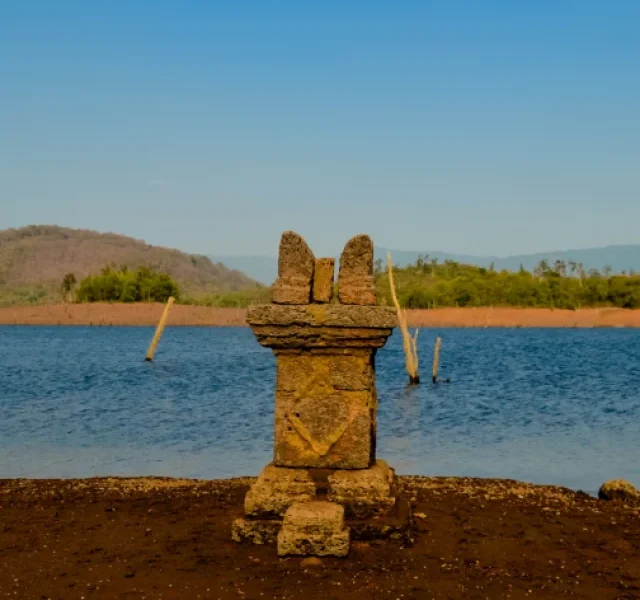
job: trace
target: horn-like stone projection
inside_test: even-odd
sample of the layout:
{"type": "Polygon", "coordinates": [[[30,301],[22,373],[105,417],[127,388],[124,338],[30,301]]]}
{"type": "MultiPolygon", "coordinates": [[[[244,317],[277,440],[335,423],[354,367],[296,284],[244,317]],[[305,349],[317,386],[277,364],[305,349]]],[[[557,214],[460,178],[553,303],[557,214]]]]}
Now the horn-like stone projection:
{"type": "Polygon", "coordinates": [[[311,297],[311,291],[315,262],[315,257],[304,239],[293,231],[285,231],[281,237],[278,262],[278,278],[273,287],[272,301],[277,304],[290,304],[294,305],[309,304],[311,297]]]}
{"type": "Polygon", "coordinates": [[[373,272],[374,244],[368,235],[358,235],[349,240],[344,249],[340,259],[338,287],[339,300],[341,304],[354,305],[375,305],[376,301],[373,272]]]}
{"type": "Polygon", "coordinates": [[[247,319],[260,344],[273,350],[277,363],[273,462],[266,467],[245,497],[245,517],[233,522],[233,539],[261,544],[278,541],[278,554],[345,555],[349,549],[349,538],[409,536],[411,522],[409,506],[396,489],[394,471],[383,461],[376,459],[377,397],[375,375],[376,350],[384,345],[396,323],[395,309],[376,305],[373,272],[373,243],[367,235],[355,236],[346,246],[341,258],[339,280],[339,304],[332,301],[334,259],[316,259],[302,238],[293,232],[284,232],[280,245],[279,278],[275,285],[272,304],[249,307],[247,319]]]}

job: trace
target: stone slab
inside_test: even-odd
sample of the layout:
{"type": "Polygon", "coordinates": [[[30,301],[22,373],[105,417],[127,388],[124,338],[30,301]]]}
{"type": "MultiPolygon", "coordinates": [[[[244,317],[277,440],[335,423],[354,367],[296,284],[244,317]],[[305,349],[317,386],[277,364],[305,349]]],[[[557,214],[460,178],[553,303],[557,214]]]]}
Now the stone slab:
{"type": "Polygon", "coordinates": [[[275,350],[288,349],[310,350],[320,348],[334,349],[338,348],[367,349],[377,349],[383,347],[387,339],[392,333],[392,329],[352,329],[332,327],[326,327],[292,326],[288,327],[270,326],[251,326],[258,341],[261,345],[275,350]]]}
{"type": "Polygon", "coordinates": [[[315,303],[330,303],[333,295],[335,263],[335,259],[331,258],[320,258],[315,260],[315,266],[312,290],[312,301],[315,303]]]}
{"type": "Polygon", "coordinates": [[[245,514],[249,516],[272,517],[283,516],[291,505],[296,502],[313,500],[316,493],[315,483],[307,471],[300,469],[286,469],[271,464],[266,466],[245,496],[245,514]]]}
{"type": "Polygon", "coordinates": [[[247,311],[247,323],[252,326],[268,325],[272,326],[307,325],[314,327],[331,327],[356,329],[360,328],[369,329],[394,329],[397,319],[394,307],[376,306],[349,306],[316,304],[316,305],[297,306],[293,305],[262,304],[250,306],[247,311]]]}
{"type": "Polygon", "coordinates": [[[295,555],[308,556],[346,556],[349,551],[350,540],[349,531],[345,526],[344,519],[344,508],[337,504],[325,501],[314,501],[293,504],[286,513],[277,540],[279,556],[295,555]]]}
{"type": "Polygon", "coordinates": [[[283,527],[287,529],[293,529],[313,535],[338,533],[343,530],[345,521],[344,520],[345,511],[343,506],[334,502],[316,500],[308,502],[297,502],[290,507],[285,514],[283,522],[283,527]]]}

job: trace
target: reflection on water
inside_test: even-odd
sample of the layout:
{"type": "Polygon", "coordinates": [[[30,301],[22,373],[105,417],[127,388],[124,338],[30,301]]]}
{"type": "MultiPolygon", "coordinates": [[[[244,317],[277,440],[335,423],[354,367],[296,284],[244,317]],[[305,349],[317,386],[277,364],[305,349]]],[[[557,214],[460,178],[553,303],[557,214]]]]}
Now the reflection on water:
{"type": "MultiPolygon", "coordinates": [[[[275,361],[270,350],[259,347],[249,329],[175,328],[166,331],[153,364],[142,360],[153,329],[147,328],[80,328],[0,327],[0,477],[66,477],[151,474],[208,478],[256,474],[271,457],[275,361]]],[[[407,388],[400,337],[397,332],[377,357],[379,398],[378,453],[401,473],[508,477],[543,483],[553,483],[593,491],[606,479],[620,476],[640,485],[640,469],[637,450],[640,439],[640,330],[490,330],[424,330],[419,337],[424,384],[407,388]],[[433,342],[438,334],[443,338],[440,373],[453,383],[433,386],[428,379],[433,342]]]]}

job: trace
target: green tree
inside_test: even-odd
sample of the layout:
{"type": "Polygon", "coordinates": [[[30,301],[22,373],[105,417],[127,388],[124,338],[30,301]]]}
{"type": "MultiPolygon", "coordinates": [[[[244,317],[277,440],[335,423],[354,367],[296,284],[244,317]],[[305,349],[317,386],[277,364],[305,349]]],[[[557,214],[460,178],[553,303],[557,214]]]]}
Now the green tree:
{"type": "Polygon", "coordinates": [[[61,288],[63,299],[65,301],[71,301],[73,289],[77,282],[75,275],[73,273],[69,273],[64,276],[61,288]]]}

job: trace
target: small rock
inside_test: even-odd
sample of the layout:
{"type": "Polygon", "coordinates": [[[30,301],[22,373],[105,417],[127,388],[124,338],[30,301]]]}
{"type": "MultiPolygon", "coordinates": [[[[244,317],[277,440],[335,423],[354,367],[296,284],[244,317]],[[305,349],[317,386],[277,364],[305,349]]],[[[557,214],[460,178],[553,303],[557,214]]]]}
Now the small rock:
{"type": "Polygon", "coordinates": [[[598,493],[600,499],[611,501],[621,501],[628,504],[633,504],[640,503],[640,491],[627,481],[622,479],[606,481],[601,487],[598,493]]]}
{"type": "Polygon", "coordinates": [[[300,566],[303,568],[320,568],[324,567],[323,562],[320,558],[316,557],[308,557],[301,560],[300,566]]]}

